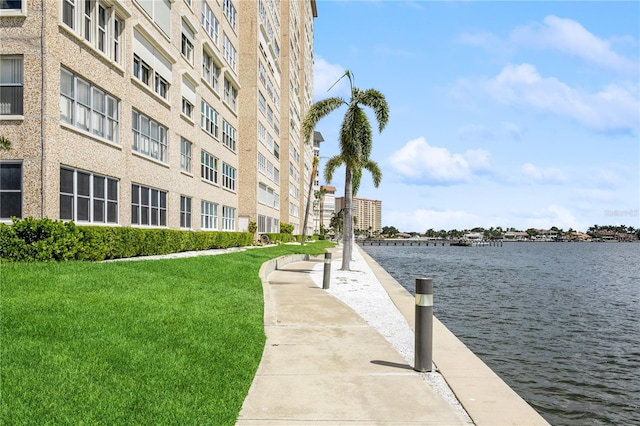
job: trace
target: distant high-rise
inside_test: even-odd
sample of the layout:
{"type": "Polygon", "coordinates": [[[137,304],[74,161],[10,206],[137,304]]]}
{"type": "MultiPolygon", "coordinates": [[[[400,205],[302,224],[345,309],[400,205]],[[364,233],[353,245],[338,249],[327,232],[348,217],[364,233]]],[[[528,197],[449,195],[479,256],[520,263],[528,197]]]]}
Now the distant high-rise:
{"type": "MultiPolygon", "coordinates": [[[[353,216],[356,218],[354,228],[363,231],[371,232],[373,234],[381,231],[382,229],[381,223],[382,207],[382,201],[362,198],[357,197],[353,197],[353,202],[352,206],[353,212],[353,216]]],[[[345,205],[345,201],[344,197],[336,197],[336,211],[343,209],[345,205]]]]}

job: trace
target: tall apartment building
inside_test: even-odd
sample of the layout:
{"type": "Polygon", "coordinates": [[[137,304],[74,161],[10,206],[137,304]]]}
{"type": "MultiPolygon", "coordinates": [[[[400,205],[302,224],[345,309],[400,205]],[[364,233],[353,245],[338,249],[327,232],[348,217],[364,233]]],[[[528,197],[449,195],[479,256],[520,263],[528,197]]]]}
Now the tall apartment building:
{"type": "MultiPolygon", "coordinates": [[[[255,173],[244,175],[245,153],[259,146],[257,114],[249,115],[239,102],[248,100],[244,91],[257,93],[259,78],[241,80],[252,66],[256,76],[261,76],[256,54],[244,58],[246,44],[241,39],[248,31],[241,23],[259,19],[261,8],[299,9],[306,43],[304,57],[311,61],[315,2],[212,0],[0,0],[0,135],[11,142],[11,149],[0,151],[0,220],[7,222],[11,216],[72,220],[80,224],[160,227],[199,230],[245,230],[247,223],[239,224],[241,199],[245,187],[259,188],[255,173]]],[[[272,75],[274,88],[288,95],[272,105],[275,120],[289,124],[289,80],[282,80],[284,72],[272,75]]],[[[271,125],[274,143],[289,149],[290,137],[279,135],[271,125]]],[[[299,81],[303,89],[313,75],[305,62],[299,69],[309,71],[299,81]]],[[[290,221],[290,217],[275,209],[270,215],[280,221],[290,221]]],[[[290,42],[281,33],[276,43],[290,42]]],[[[276,65],[283,69],[283,55],[276,65]]],[[[252,161],[257,171],[257,153],[252,161]]],[[[286,177],[276,177],[281,186],[286,177]]]]}
{"type": "MultiPolygon", "coordinates": [[[[352,207],[353,211],[353,215],[357,218],[354,228],[363,231],[370,231],[373,233],[380,232],[382,229],[381,221],[382,211],[382,201],[362,198],[357,197],[353,197],[353,203],[352,207]]],[[[339,211],[345,207],[345,197],[336,197],[336,211],[339,211]]]]}
{"type": "Polygon", "coordinates": [[[318,228],[319,230],[321,225],[324,230],[328,230],[331,226],[331,220],[332,216],[336,211],[336,200],[335,196],[336,188],[332,186],[325,185],[320,187],[320,192],[319,215],[318,221],[319,223],[318,228]]]}
{"type": "Polygon", "coordinates": [[[243,222],[254,221],[258,224],[258,232],[277,232],[281,223],[294,224],[294,233],[301,233],[304,220],[307,188],[311,172],[313,153],[312,141],[301,141],[301,121],[312,102],[313,86],[313,20],[317,15],[315,1],[274,0],[239,1],[241,25],[240,49],[241,53],[240,78],[243,86],[240,97],[242,123],[240,133],[249,141],[240,152],[241,175],[246,180],[240,191],[240,213],[243,222]]]}

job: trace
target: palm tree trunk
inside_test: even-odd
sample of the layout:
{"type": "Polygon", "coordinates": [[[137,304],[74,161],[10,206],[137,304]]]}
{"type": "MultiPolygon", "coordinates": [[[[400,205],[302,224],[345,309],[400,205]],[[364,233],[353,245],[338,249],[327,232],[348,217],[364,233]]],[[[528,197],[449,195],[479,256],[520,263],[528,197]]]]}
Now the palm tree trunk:
{"type": "Polygon", "coordinates": [[[353,212],[352,208],[353,186],[353,182],[352,180],[353,176],[351,168],[346,164],[345,179],[345,204],[344,217],[343,252],[342,266],[341,270],[346,271],[350,271],[350,262],[352,258],[353,242],[353,220],[352,216],[353,212]]]}
{"type": "Polygon", "coordinates": [[[317,168],[319,160],[315,156],[314,158],[313,165],[309,183],[308,194],[305,211],[304,222],[303,226],[302,235],[301,245],[305,245],[306,236],[307,228],[311,199],[313,185],[317,172],[317,168]]]}

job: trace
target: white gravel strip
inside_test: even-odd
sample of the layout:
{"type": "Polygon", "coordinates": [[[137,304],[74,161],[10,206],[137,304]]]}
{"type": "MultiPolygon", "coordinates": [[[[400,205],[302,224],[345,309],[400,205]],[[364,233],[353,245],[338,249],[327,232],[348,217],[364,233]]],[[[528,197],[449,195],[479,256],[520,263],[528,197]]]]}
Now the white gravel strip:
{"type": "MultiPolygon", "coordinates": [[[[351,308],[357,313],[370,325],[389,341],[411,367],[414,367],[414,333],[404,317],[396,307],[360,253],[360,249],[355,243],[350,267],[351,271],[341,271],[342,259],[334,259],[331,263],[331,277],[330,288],[326,291],[340,300],[351,308]]],[[[433,367],[432,372],[424,373],[418,373],[443,397],[457,410],[465,416],[470,424],[474,424],[451,390],[441,374],[433,367]]],[[[324,263],[317,264],[311,274],[312,279],[317,286],[322,287],[323,281],[324,263]]]]}

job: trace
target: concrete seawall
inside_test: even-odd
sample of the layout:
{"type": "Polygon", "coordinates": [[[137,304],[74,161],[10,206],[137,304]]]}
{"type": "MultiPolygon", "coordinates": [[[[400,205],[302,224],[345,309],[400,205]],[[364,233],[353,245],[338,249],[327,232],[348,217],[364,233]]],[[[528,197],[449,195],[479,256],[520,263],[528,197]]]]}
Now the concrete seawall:
{"type": "MultiPolygon", "coordinates": [[[[434,317],[433,330],[433,362],[473,421],[478,426],[513,425],[533,426],[550,424],[523,399],[438,320],[434,317]]],[[[415,332],[415,298],[372,258],[365,251],[358,247],[359,251],[376,277],[400,312],[404,317],[415,332]]]]}

